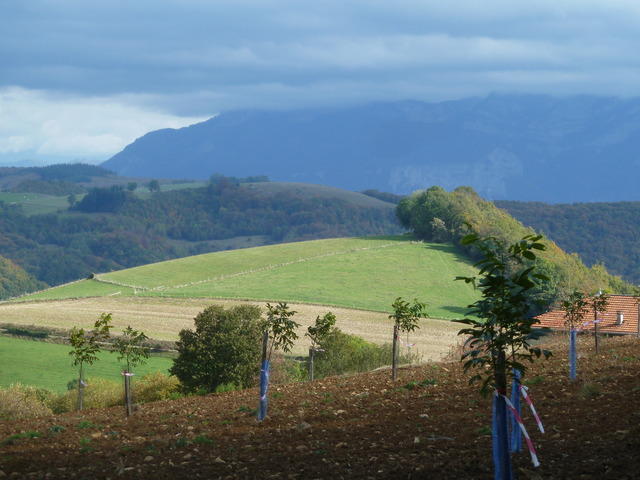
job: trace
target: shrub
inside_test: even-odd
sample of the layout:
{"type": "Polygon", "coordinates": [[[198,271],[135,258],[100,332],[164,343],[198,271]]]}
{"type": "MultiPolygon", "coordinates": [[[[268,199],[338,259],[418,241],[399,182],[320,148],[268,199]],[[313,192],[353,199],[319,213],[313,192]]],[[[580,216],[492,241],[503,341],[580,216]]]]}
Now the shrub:
{"type": "MultiPolygon", "coordinates": [[[[100,378],[87,379],[87,385],[84,390],[83,408],[101,408],[119,405],[123,403],[124,398],[121,386],[118,382],[100,378]]],[[[73,410],[75,406],[78,389],[74,388],[50,400],[49,404],[54,413],[60,413],[73,410]]]]}
{"type": "Polygon", "coordinates": [[[213,305],[207,308],[194,318],[195,330],[184,329],[179,334],[180,340],[175,344],[179,354],[169,372],[178,378],[184,392],[193,392],[203,389],[208,392],[214,392],[218,386],[231,383],[243,388],[252,386],[256,383],[261,352],[261,344],[262,332],[260,318],[260,308],[253,305],[239,305],[226,310],[222,307],[213,305]]]}
{"type": "Polygon", "coordinates": [[[0,390],[0,419],[5,420],[14,420],[24,418],[43,416],[52,414],[52,410],[45,404],[46,400],[53,394],[45,390],[30,386],[26,386],[18,383],[12,385],[5,389],[0,390]]]}
{"type": "MultiPolygon", "coordinates": [[[[318,353],[315,362],[315,373],[318,378],[330,375],[369,371],[382,366],[388,365],[392,352],[391,344],[378,345],[368,342],[359,337],[344,333],[336,328],[321,340],[320,347],[324,352],[318,353]]],[[[416,355],[399,355],[399,363],[410,363],[418,359],[416,355]]]]}
{"type": "Polygon", "coordinates": [[[180,385],[178,379],[174,376],[169,376],[161,372],[155,372],[142,376],[134,385],[134,400],[139,403],[171,399],[177,391],[180,385]]]}

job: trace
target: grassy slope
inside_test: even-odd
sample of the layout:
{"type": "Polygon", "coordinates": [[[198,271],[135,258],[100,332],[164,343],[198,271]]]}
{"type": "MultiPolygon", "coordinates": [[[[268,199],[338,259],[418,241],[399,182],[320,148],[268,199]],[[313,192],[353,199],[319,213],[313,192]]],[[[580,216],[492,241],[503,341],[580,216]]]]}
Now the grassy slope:
{"type": "MultiPolygon", "coordinates": [[[[41,214],[54,213],[60,210],[67,209],[69,205],[66,196],[56,196],[33,193],[22,193],[0,192],[0,201],[10,204],[16,203],[21,205],[26,216],[41,214]]],[[[77,195],[76,198],[81,198],[81,195],[77,195]]]]}
{"type": "MultiPolygon", "coordinates": [[[[476,299],[476,293],[467,285],[454,281],[455,276],[473,274],[474,268],[457,254],[452,246],[439,244],[415,243],[403,237],[378,237],[310,241],[214,253],[157,263],[98,276],[101,280],[139,287],[136,294],[147,296],[218,298],[235,298],[315,303],[381,311],[389,311],[391,303],[398,296],[426,301],[430,315],[437,318],[459,318],[467,305],[476,299]]],[[[68,298],[116,294],[122,296],[134,294],[130,287],[118,285],[107,285],[87,280],[26,297],[22,300],[68,298]]]]}
{"type": "MultiPolygon", "coordinates": [[[[18,382],[57,391],[64,391],[68,382],[77,376],[77,368],[72,365],[72,360],[69,355],[70,347],[58,344],[4,337],[0,337],[0,386],[6,386],[18,382]]],[[[121,380],[121,367],[117,361],[117,354],[102,352],[99,361],[86,369],[88,378],[95,377],[105,378],[117,381],[121,380]]],[[[171,359],[164,357],[150,357],[146,364],[135,369],[136,375],[143,375],[150,372],[159,371],[166,372],[171,365],[171,359]]]]}
{"type": "Polygon", "coordinates": [[[394,209],[395,205],[369,196],[361,193],[323,185],[289,182],[262,182],[258,183],[243,184],[248,188],[271,195],[282,192],[293,193],[297,193],[307,197],[315,197],[322,198],[339,199],[354,205],[364,207],[376,207],[394,209]]]}

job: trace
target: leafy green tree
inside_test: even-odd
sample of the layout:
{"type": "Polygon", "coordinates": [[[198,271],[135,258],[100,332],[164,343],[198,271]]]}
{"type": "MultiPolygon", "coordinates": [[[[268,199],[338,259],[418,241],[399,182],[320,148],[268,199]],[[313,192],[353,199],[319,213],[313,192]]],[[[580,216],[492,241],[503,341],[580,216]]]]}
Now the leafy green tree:
{"type": "Polygon", "coordinates": [[[321,350],[319,346],[324,339],[333,331],[335,330],[336,316],[331,312],[327,312],[323,317],[317,316],[315,324],[308,327],[306,335],[311,339],[311,345],[309,349],[309,378],[312,382],[314,379],[314,365],[315,353],[321,350]]]}
{"type": "Polygon", "coordinates": [[[78,398],[77,409],[82,410],[83,406],[84,388],[85,384],[84,380],[83,371],[84,365],[92,365],[98,359],[97,355],[101,348],[101,343],[105,342],[110,336],[111,322],[111,314],[102,313],[91,331],[86,331],[82,328],[75,327],[70,331],[69,342],[72,348],[68,355],[73,356],[73,365],[79,367],[78,386],[78,398]]]}
{"type": "Polygon", "coordinates": [[[123,331],[121,336],[117,337],[113,343],[113,348],[112,353],[118,353],[118,360],[125,363],[125,370],[123,371],[125,391],[125,404],[127,416],[132,415],[132,397],[131,384],[132,368],[138,365],[144,364],[149,357],[149,347],[145,345],[148,338],[143,332],[135,330],[129,326],[123,331]]]}
{"type": "Polygon", "coordinates": [[[399,297],[398,296],[391,306],[395,312],[388,317],[394,320],[393,344],[392,353],[392,378],[395,382],[397,378],[398,344],[398,337],[401,332],[411,333],[419,327],[419,319],[428,316],[425,310],[427,304],[421,303],[416,298],[412,304],[399,297]]]}
{"type": "Polygon", "coordinates": [[[73,193],[72,193],[67,196],[67,200],[70,208],[73,208],[77,203],[77,198],[75,194],[73,193]]]}
{"type": "Polygon", "coordinates": [[[154,180],[149,181],[147,185],[148,188],[150,192],[159,192],[160,190],[160,185],[158,181],[159,180],[152,179],[154,180]]]}
{"type": "Polygon", "coordinates": [[[562,300],[561,307],[564,312],[565,326],[570,330],[575,330],[581,326],[585,317],[589,311],[589,304],[586,295],[582,292],[577,290],[570,293],[568,297],[562,300]]]}
{"type": "Polygon", "coordinates": [[[261,308],[251,305],[239,305],[226,310],[220,306],[215,305],[206,308],[194,318],[195,330],[187,329],[181,330],[176,345],[178,355],[169,371],[180,380],[183,391],[194,392],[198,391],[213,392],[220,386],[229,385],[245,388],[255,384],[257,368],[261,353],[260,342],[262,335],[261,308]]]}
{"type": "Polygon", "coordinates": [[[127,190],[131,192],[132,192],[136,190],[138,186],[137,182],[128,182],[127,185],[127,190]]]}
{"type": "Polygon", "coordinates": [[[286,353],[290,351],[295,341],[298,337],[296,330],[300,324],[291,319],[297,312],[289,309],[287,302],[279,302],[276,306],[266,303],[267,312],[266,319],[263,323],[263,330],[269,333],[269,345],[267,351],[267,360],[270,360],[272,351],[275,350],[280,350],[286,353]]]}
{"type": "Polygon", "coordinates": [[[609,303],[609,295],[600,291],[598,293],[591,296],[589,303],[594,315],[594,335],[595,349],[596,353],[599,353],[599,347],[598,324],[598,313],[605,313],[609,303]]]}
{"type": "Polygon", "coordinates": [[[465,372],[472,368],[480,371],[471,377],[471,382],[482,381],[481,392],[485,394],[491,389],[495,390],[494,403],[495,407],[494,426],[497,439],[495,446],[496,471],[502,472],[505,478],[512,478],[508,442],[506,399],[508,374],[516,369],[524,376],[526,371],[525,360],[531,362],[543,355],[547,358],[551,353],[534,346],[530,343],[541,335],[532,328],[536,320],[528,315],[530,302],[527,292],[535,287],[537,283],[547,281],[545,276],[535,272],[535,268],[528,261],[536,260],[534,250],[542,251],[546,246],[540,242],[541,235],[528,235],[507,247],[494,237],[480,237],[474,233],[462,238],[463,244],[474,245],[483,255],[476,265],[480,269],[479,276],[457,278],[473,285],[481,291],[481,298],[469,307],[469,314],[476,318],[467,318],[458,321],[471,326],[460,330],[459,334],[469,336],[464,345],[467,349],[462,357],[465,372]]]}
{"type": "Polygon", "coordinates": [[[286,302],[280,302],[276,305],[266,304],[267,312],[266,319],[262,322],[263,340],[260,379],[260,399],[257,418],[260,422],[267,416],[268,399],[267,395],[269,383],[269,375],[271,354],[275,350],[280,350],[286,353],[290,351],[295,341],[298,337],[296,330],[300,325],[291,318],[298,312],[290,310],[286,302]]]}

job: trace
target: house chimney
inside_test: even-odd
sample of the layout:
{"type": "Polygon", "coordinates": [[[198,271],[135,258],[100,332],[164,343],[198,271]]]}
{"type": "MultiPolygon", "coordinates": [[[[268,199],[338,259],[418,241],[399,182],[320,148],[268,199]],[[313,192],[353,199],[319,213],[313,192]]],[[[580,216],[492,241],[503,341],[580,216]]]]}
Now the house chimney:
{"type": "Polygon", "coordinates": [[[622,325],[624,321],[624,315],[622,311],[617,311],[617,325],[622,325]]]}

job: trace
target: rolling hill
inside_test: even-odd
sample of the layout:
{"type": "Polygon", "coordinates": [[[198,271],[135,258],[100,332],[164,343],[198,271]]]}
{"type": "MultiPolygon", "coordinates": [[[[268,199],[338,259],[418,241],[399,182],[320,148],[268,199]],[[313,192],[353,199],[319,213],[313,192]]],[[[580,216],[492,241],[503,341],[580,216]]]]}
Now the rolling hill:
{"type": "Polygon", "coordinates": [[[132,191],[116,186],[90,189],[71,210],[66,196],[49,196],[30,194],[0,193],[0,245],[2,254],[37,279],[52,286],[87,276],[93,272],[116,270],[168,259],[207,252],[284,242],[345,236],[397,234],[401,232],[394,213],[395,205],[363,194],[320,185],[275,182],[243,183],[236,179],[217,177],[213,182],[162,184],[160,192],[132,191]],[[34,196],[33,203],[25,203],[34,196]]]}
{"type": "Polygon", "coordinates": [[[464,307],[478,298],[472,288],[462,283],[453,281],[456,276],[472,274],[474,270],[470,263],[459,255],[453,246],[415,242],[407,237],[373,237],[332,239],[283,244],[213,253],[166,261],[114,272],[96,275],[91,278],[23,297],[19,301],[44,300],[98,296],[116,296],[198,298],[225,298],[306,303],[388,312],[394,299],[399,295],[409,299],[417,298],[427,302],[430,316],[438,318],[458,318],[463,315],[464,307]]]}

